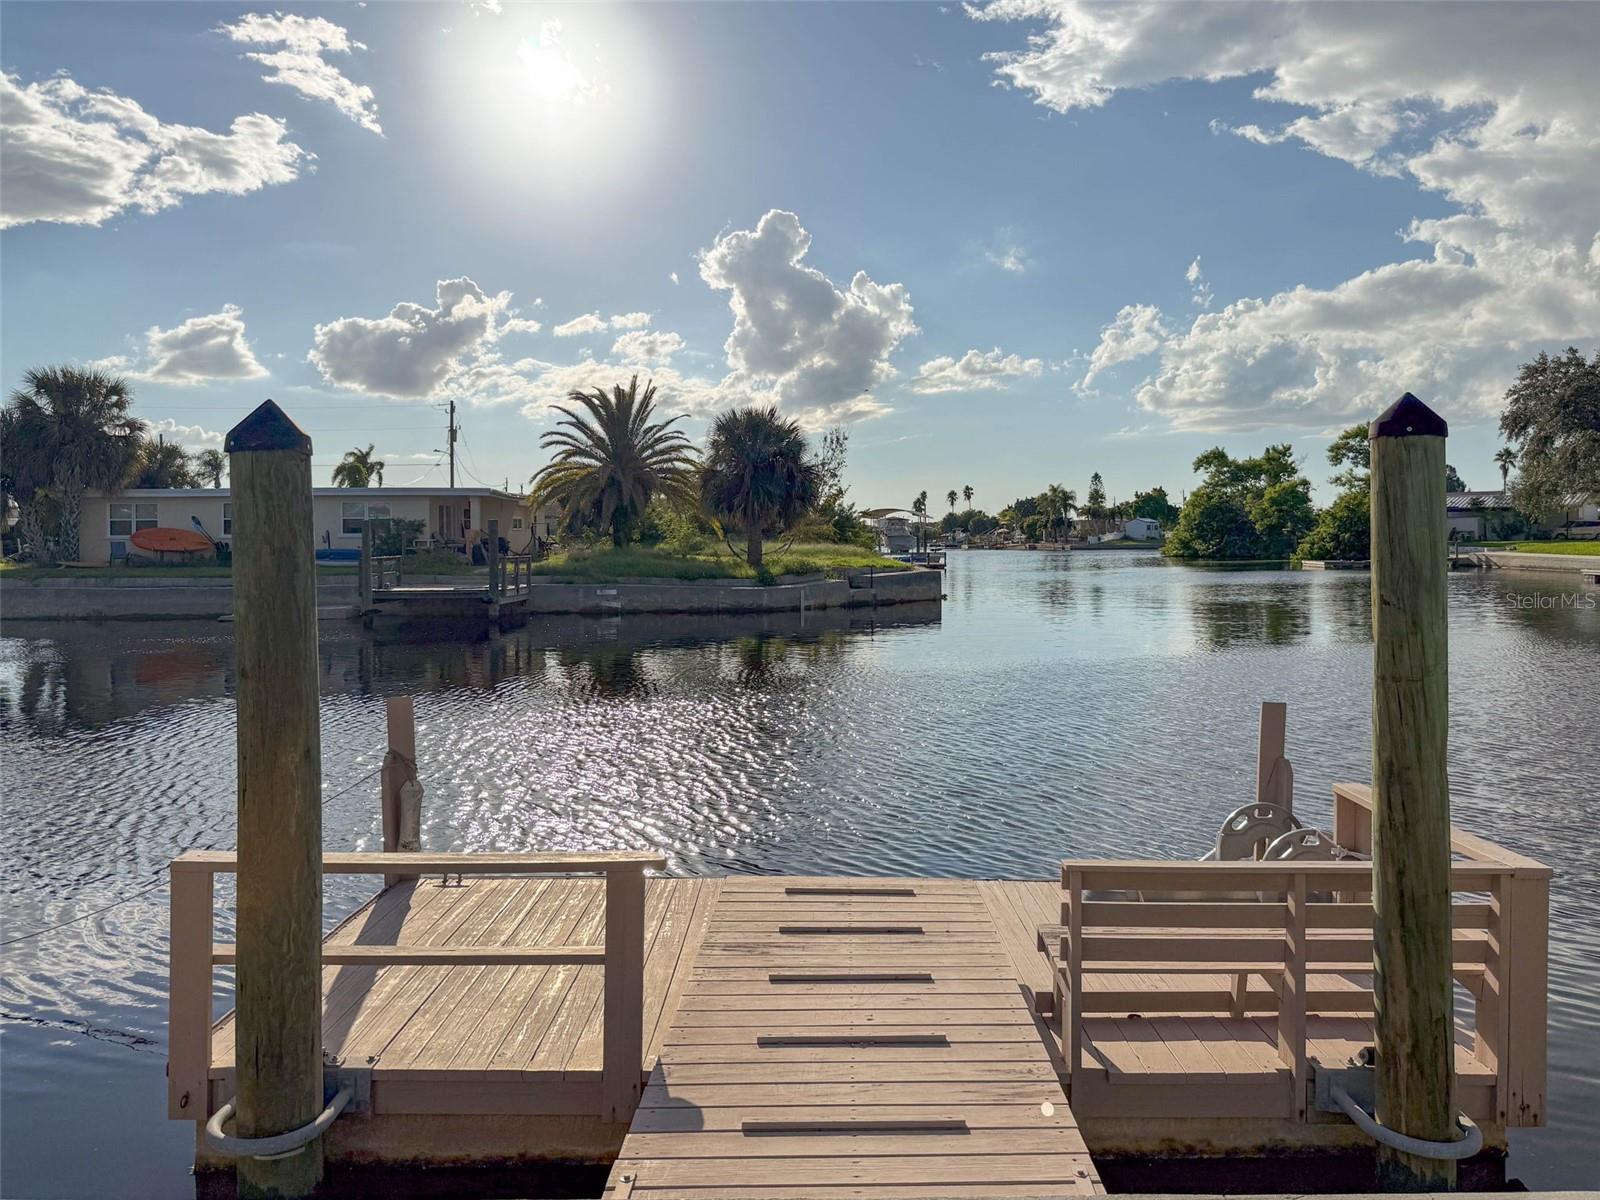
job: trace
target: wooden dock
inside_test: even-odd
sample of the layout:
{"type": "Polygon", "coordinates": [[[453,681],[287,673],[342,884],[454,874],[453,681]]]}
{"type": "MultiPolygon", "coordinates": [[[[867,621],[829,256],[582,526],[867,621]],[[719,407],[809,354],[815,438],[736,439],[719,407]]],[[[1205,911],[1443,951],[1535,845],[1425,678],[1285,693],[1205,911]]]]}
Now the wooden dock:
{"type": "Polygon", "coordinates": [[[872,1196],[1074,1196],[1102,1192],[1090,1155],[1064,1098],[1038,1022],[1026,1004],[979,884],[952,880],[759,878],[725,880],[641,1104],[608,1182],[606,1196],[664,1200],[715,1195],[767,1200],[823,1200],[870,1187],[872,1196]]]}
{"type": "MultiPolygon", "coordinates": [[[[508,1166],[553,1160],[611,1164],[608,1197],[772,1197],[1071,1196],[1100,1191],[1093,1155],[1247,1155],[1365,1148],[1353,1125],[1311,1103],[1318,1071],[1343,1069],[1373,1038],[1371,867],[1368,862],[1065,862],[1057,881],[765,877],[717,879],[645,878],[664,861],[649,854],[400,854],[324,854],[324,873],[405,873],[337,926],[324,944],[322,1043],[330,1071],[355,1071],[366,1080],[364,1108],[338,1118],[324,1139],[329,1161],[508,1166]]],[[[1456,1100],[1496,1147],[1510,1128],[1544,1123],[1547,867],[1456,830],[1455,974],[1462,993],[1455,1060],[1456,1100]]],[[[230,853],[193,851],[174,861],[168,1116],[201,1123],[234,1095],[232,1013],[211,1022],[212,973],[235,956],[212,932],[214,876],[237,868],[230,853]]],[[[1336,785],[1336,834],[1349,850],[1370,846],[1370,796],[1362,785],[1336,785]]],[[[197,1168],[223,1166],[199,1140],[197,1168]]]]}

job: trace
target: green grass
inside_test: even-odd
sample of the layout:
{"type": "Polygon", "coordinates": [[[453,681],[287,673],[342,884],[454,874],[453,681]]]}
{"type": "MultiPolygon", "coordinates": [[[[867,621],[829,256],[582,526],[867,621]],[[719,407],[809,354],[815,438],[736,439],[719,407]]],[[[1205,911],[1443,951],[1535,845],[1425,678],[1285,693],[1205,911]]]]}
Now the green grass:
{"type": "MultiPolygon", "coordinates": [[[[577,549],[557,554],[532,568],[538,575],[592,582],[605,582],[631,578],[690,580],[753,578],[756,572],[721,546],[688,554],[672,554],[661,549],[634,545],[616,549],[608,547],[593,550],[577,549]]],[[[889,570],[905,569],[903,564],[856,546],[823,543],[797,544],[781,552],[778,543],[770,545],[763,563],[773,575],[819,573],[831,569],[875,568],[889,570]]]]}
{"type": "Polygon", "coordinates": [[[1512,550],[1531,553],[1600,556],[1600,540],[1574,540],[1544,541],[1523,539],[1514,541],[1496,541],[1472,543],[1474,549],[1489,549],[1512,550]]]}

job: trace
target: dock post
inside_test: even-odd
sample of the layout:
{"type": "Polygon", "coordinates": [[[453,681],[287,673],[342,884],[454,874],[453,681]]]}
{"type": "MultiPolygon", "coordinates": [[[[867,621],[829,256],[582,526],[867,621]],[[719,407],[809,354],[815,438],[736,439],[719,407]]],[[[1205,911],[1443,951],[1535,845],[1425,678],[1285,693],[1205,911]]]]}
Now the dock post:
{"type": "Polygon", "coordinates": [[[1286,744],[1286,702],[1262,701],[1260,708],[1258,743],[1258,770],[1256,796],[1257,803],[1276,803],[1292,813],[1293,799],[1292,774],[1285,754],[1286,744]]]}
{"type": "MultiPolygon", "coordinates": [[[[413,697],[401,696],[386,699],[387,749],[381,771],[382,847],[385,852],[420,852],[421,787],[416,766],[416,735],[413,697]]],[[[417,878],[415,874],[391,874],[384,877],[385,886],[417,878]]]]}
{"type": "MultiPolygon", "coordinates": [[[[1447,771],[1448,667],[1445,454],[1446,422],[1409,392],[1370,425],[1373,666],[1373,821],[1372,830],[1377,1118],[1386,1128],[1432,1142],[1454,1140],[1449,792],[1447,771]]],[[[1379,1187],[1395,1191],[1450,1190],[1456,1183],[1456,1164],[1378,1147],[1379,1187]]]]}
{"type": "Polygon", "coordinates": [[[360,560],[358,590],[358,600],[364,613],[372,608],[374,595],[372,574],[373,562],[373,541],[371,520],[363,520],[361,527],[360,560]]]}
{"type": "MultiPolygon", "coordinates": [[[[311,440],[269,399],[227,435],[235,514],[234,564],[238,821],[236,1015],[237,1135],[265,1137],[296,1130],[316,1119],[324,1104],[321,1035],[321,786],[316,601],[311,476],[311,440]]],[[[239,1197],[309,1197],[323,1176],[323,1145],[319,1138],[287,1158],[237,1160],[239,1197]]]]}

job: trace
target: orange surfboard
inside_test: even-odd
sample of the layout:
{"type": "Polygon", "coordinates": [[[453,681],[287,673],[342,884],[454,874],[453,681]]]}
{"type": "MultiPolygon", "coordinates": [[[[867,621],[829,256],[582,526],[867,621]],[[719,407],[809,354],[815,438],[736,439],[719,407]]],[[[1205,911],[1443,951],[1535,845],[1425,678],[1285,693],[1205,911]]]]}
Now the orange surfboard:
{"type": "Polygon", "coordinates": [[[209,551],[213,549],[212,543],[203,535],[195,531],[166,527],[155,527],[134,531],[130,540],[139,549],[151,552],[190,552],[209,551]]]}

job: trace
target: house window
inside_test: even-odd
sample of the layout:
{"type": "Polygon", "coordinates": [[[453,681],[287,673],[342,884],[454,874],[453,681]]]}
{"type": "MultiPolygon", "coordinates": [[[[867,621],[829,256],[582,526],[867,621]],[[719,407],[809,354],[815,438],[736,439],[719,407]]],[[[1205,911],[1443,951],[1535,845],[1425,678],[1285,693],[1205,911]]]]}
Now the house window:
{"type": "Polygon", "coordinates": [[[512,518],[512,526],[513,530],[522,530],[524,527],[524,521],[522,517],[517,516],[512,518]]]}
{"type": "Polygon", "coordinates": [[[345,535],[360,536],[365,520],[386,521],[392,516],[389,503],[372,503],[361,501],[343,501],[341,515],[342,519],[341,532],[345,535]]]}
{"type": "Polygon", "coordinates": [[[225,536],[232,534],[233,528],[233,512],[231,502],[224,502],[222,508],[222,531],[225,536]]]}
{"type": "Polygon", "coordinates": [[[108,532],[111,537],[127,536],[136,530],[156,527],[158,523],[157,516],[157,505],[153,502],[142,502],[138,503],[113,503],[108,506],[108,532]]]}

